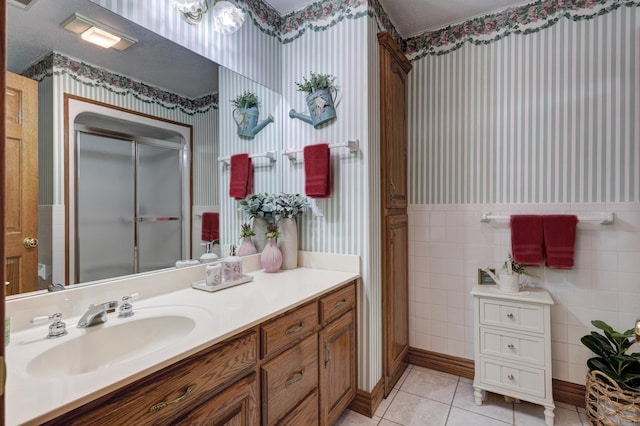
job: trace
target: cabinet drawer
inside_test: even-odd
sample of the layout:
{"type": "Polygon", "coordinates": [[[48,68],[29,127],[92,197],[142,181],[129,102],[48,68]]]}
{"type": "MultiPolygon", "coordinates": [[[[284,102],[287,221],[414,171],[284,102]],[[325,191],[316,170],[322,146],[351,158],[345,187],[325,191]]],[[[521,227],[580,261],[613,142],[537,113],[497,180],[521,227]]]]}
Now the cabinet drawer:
{"type": "Polygon", "coordinates": [[[269,322],[261,327],[261,354],[264,359],[278,352],[300,338],[313,331],[318,324],[318,315],[316,301],[297,309],[281,317],[269,322]]]}
{"type": "Polygon", "coordinates": [[[312,425],[318,424],[318,391],[314,389],[313,393],[308,396],[288,415],[277,424],[280,426],[289,426],[312,425]]]}
{"type": "Polygon", "coordinates": [[[141,382],[115,392],[104,399],[99,399],[81,409],[81,413],[75,413],[56,419],[56,424],[76,425],[167,425],[174,424],[177,416],[183,416],[184,412],[210,398],[219,386],[227,384],[233,379],[256,367],[257,360],[257,332],[252,332],[201,355],[197,355],[189,360],[150,377],[141,382]]]}
{"type": "Polygon", "coordinates": [[[486,298],[480,298],[479,304],[480,308],[480,324],[508,328],[518,330],[540,333],[544,332],[544,314],[542,305],[502,301],[486,298]]]}
{"type": "Polygon", "coordinates": [[[480,357],[480,374],[482,383],[502,388],[506,390],[505,394],[517,397],[517,393],[527,394],[541,398],[545,398],[545,370],[514,365],[489,358],[480,357]]]}
{"type": "Polygon", "coordinates": [[[355,307],[356,300],[355,289],[355,284],[352,284],[344,288],[320,299],[320,319],[321,323],[325,323],[326,321],[339,315],[355,307]]]}
{"type": "Polygon", "coordinates": [[[497,329],[492,329],[480,327],[480,341],[481,343],[480,352],[485,355],[499,356],[510,360],[523,362],[545,367],[545,343],[543,337],[532,336],[513,333],[497,329]]]}
{"type": "Polygon", "coordinates": [[[318,380],[318,363],[317,359],[318,347],[318,335],[315,333],[262,366],[263,424],[274,424],[291,410],[312,391],[317,388],[318,380]]]}

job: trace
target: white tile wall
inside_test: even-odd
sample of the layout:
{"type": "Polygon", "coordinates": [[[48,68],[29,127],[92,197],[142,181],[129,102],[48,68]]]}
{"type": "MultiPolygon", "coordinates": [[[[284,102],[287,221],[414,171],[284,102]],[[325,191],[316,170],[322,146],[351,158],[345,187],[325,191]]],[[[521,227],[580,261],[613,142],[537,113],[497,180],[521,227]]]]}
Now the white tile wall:
{"type": "Polygon", "coordinates": [[[488,211],[506,215],[512,213],[526,214],[575,213],[582,215],[594,215],[601,211],[614,211],[615,223],[607,226],[594,223],[579,223],[577,232],[575,267],[571,270],[552,270],[543,266],[529,269],[539,277],[532,280],[531,285],[547,288],[556,302],[551,311],[553,374],[554,378],[584,385],[586,372],[586,360],[592,355],[580,342],[580,338],[592,329],[590,321],[594,319],[604,320],[618,330],[628,330],[640,316],[640,203],[613,203],[609,204],[594,204],[438,205],[413,204],[409,206],[410,324],[410,346],[473,360],[473,322],[471,288],[477,281],[477,269],[488,265],[499,269],[510,250],[510,229],[507,221],[480,222],[481,212],[488,211]]]}

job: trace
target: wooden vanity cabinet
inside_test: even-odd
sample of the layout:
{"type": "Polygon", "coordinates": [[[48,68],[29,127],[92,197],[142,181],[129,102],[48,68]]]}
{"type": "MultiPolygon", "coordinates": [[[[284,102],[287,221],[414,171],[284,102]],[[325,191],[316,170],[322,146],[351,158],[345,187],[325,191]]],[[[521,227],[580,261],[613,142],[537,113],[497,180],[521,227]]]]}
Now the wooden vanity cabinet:
{"type": "Polygon", "coordinates": [[[255,327],[121,389],[112,392],[47,423],[51,425],[189,425],[332,425],[355,396],[357,384],[356,317],[356,282],[354,281],[267,321],[255,327]]]}
{"type": "Polygon", "coordinates": [[[245,424],[257,424],[258,388],[255,376],[258,348],[256,331],[252,331],[237,338],[213,347],[137,382],[91,402],[48,423],[52,425],[153,425],[171,425],[181,423],[181,419],[187,417],[191,418],[208,419],[207,424],[211,424],[211,419],[219,419],[220,423],[213,422],[213,424],[227,424],[225,419],[234,418],[255,419],[245,424]],[[232,406],[219,403],[223,401],[232,402],[232,406]],[[220,390],[229,389],[215,397],[220,390]]]}
{"type": "Polygon", "coordinates": [[[320,374],[319,378],[320,394],[320,425],[332,425],[355,397],[357,389],[357,353],[355,312],[356,296],[355,285],[351,285],[320,299],[320,308],[323,328],[319,331],[319,366],[320,374]]]}

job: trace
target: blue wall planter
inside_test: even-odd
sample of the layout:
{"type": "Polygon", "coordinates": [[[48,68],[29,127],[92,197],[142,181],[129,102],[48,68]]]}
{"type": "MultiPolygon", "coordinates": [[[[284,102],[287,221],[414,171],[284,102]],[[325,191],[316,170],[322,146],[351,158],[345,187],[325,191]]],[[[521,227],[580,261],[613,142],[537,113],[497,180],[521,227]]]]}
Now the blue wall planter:
{"type": "Polygon", "coordinates": [[[319,89],[306,96],[306,101],[310,115],[308,116],[297,112],[293,109],[290,110],[289,115],[292,118],[297,118],[312,125],[316,128],[336,118],[335,105],[335,98],[330,89],[319,89]]]}
{"type": "Polygon", "coordinates": [[[273,115],[269,114],[268,118],[259,123],[258,124],[259,112],[258,107],[253,107],[249,108],[237,108],[233,110],[233,118],[237,125],[237,134],[243,137],[252,138],[260,132],[265,126],[274,121],[273,115]]]}

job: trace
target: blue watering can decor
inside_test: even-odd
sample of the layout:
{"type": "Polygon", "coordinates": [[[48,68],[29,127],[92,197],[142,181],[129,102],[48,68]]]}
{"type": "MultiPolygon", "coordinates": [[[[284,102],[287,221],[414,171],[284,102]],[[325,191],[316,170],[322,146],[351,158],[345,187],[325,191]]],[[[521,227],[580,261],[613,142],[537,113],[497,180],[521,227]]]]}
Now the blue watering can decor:
{"type": "Polygon", "coordinates": [[[259,113],[258,105],[259,103],[257,96],[253,93],[246,90],[242,95],[240,95],[231,101],[232,105],[236,107],[233,111],[233,118],[237,125],[237,134],[244,137],[251,138],[255,137],[265,126],[274,121],[273,115],[269,114],[268,118],[258,123],[259,113]]]}
{"type": "Polygon", "coordinates": [[[322,74],[311,72],[308,80],[305,76],[302,83],[295,82],[299,91],[307,93],[306,100],[309,112],[309,116],[297,112],[292,108],[288,114],[292,118],[297,118],[307,123],[311,124],[316,128],[336,118],[335,105],[335,94],[338,92],[333,84],[335,77],[327,74],[322,74]]]}

